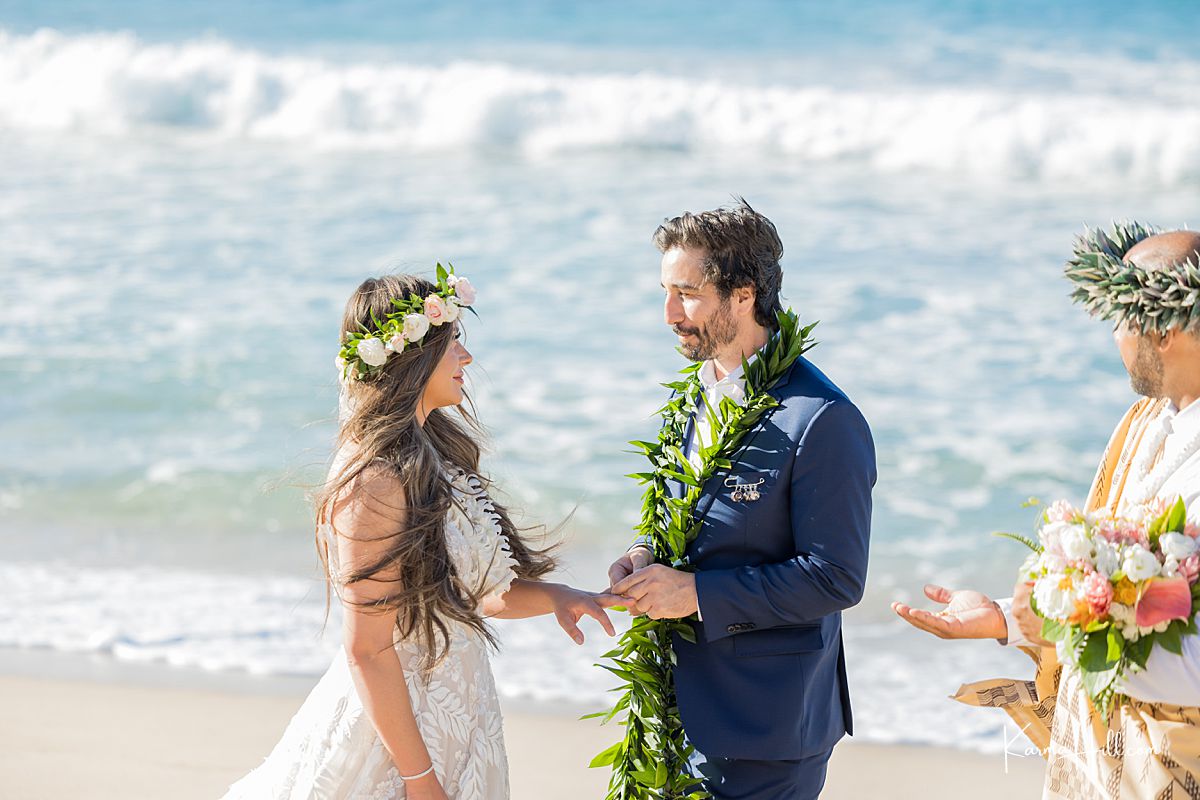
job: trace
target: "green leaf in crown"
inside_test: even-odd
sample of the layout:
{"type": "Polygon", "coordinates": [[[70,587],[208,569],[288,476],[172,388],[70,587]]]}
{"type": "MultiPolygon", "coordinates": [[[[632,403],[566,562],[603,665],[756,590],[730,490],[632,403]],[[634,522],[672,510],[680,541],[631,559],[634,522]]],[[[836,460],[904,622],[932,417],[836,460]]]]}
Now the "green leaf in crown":
{"type": "MultiPolygon", "coordinates": [[[[633,447],[648,458],[652,469],[631,476],[645,486],[641,519],[635,530],[650,546],[658,563],[690,571],[686,551],[703,524],[695,512],[704,487],[716,473],[729,470],[745,437],[779,402],[770,394],[798,358],[815,344],[809,337],[816,323],[801,327],[795,313],[790,310],[779,313],[779,330],[751,362],[744,361],[745,399],[740,405],[724,397],[714,409],[701,388],[698,363],[681,370],[682,379],[663,385],[675,394],[659,412],[662,423],[656,442],[632,441],[633,447]],[[711,434],[699,453],[700,467],[694,466],[683,453],[687,424],[698,402],[706,403],[711,434]],[[668,488],[669,480],[683,484],[683,497],[673,498],[668,488]]],[[[655,620],[645,616],[636,618],[601,666],[622,680],[617,700],[610,710],[587,716],[608,722],[617,718],[625,729],[624,738],[595,757],[590,766],[612,768],[607,800],[700,800],[709,796],[688,764],[693,748],[686,742],[674,691],[672,635],[694,643],[695,634],[691,619],[655,620]]]]}

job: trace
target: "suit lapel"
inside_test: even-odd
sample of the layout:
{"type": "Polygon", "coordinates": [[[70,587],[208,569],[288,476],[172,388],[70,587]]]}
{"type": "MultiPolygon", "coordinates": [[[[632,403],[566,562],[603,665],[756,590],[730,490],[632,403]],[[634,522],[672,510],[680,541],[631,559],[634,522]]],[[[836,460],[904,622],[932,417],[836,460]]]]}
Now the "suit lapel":
{"type": "MultiPolygon", "coordinates": [[[[747,450],[762,431],[776,409],[771,409],[764,414],[743,440],[737,452],[731,460],[732,471],[718,470],[705,485],[697,505],[696,519],[704,519],[716,498],[724,488],[724,482],[729,473],[737,469],[739,458],[747,450]]],[[[788,367],[779,383],[767,393],[777,400],[782,400],[782,395],[790,380],[799,358],[788,367]]]]}

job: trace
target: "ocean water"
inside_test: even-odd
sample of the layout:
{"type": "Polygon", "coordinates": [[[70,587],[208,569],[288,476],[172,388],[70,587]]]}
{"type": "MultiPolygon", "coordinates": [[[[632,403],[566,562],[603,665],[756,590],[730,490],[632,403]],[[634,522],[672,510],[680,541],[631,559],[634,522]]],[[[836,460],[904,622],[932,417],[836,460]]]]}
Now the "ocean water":
{"type": "MultiPolygon", "coordinates": [[[[945,699],[963,680],[1029,672],[1022,657],[986,643],[946,643],[923,637],[890,614],[891,599],[914,600],[929,579],[1005,594],[1023,554],[989,532],[1029,528],[1028,496],[1082,498],[1110,429],[1133,398],[1106,326],[1070,305],[1060,267],[1081,227],[1128,216],[1176,227],[1200,218],[1200,69],[1191,38],[1200,10],[1187,3],[859,3],[851,10],[795,3],[511,4],[282,3],[0,2],[0,553],[0,647],[100,654],[122,661],[269,675],[319,675],[336,645],[336,611],[328,623],[304,490],[321,479],[334,431],[336,342],[341,303],[364,275],[451,261],[480,287],[480,319],[468,325],[472,392],[492,434],[487,467],[530,520],[565,524],[568,579],[600,589],[607,564],[626,545],[639,501],[625,440],[650,435],[663,381],[682,365],[662,316],[652,231],[664,217],[723,204],[739,193],[776,222],[785,244],[785,296],[806,320],[821,320],[812,359],[859,402],[875,433],[880,466],[867,597],[845,617],[859,737],[997,749],[1002,721],[945,699]]],[[[546,620],[504,624],[496,674],[506,695],[597,708],[610,681],[593,667],[603,636],[576,649],[546,620]]]]}

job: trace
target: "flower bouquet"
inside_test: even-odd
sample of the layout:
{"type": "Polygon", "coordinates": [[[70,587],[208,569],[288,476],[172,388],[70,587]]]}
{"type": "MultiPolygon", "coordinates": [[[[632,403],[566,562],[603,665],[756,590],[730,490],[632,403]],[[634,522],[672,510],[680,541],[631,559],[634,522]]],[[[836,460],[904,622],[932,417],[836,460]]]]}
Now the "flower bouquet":
{"type": "Polygon", "coordinates": [[[1033,583],[1032,608],[1043,620],[1042,638],[1057,643],[1066,661],[1079,668],[1084,689],[1100,713],[1107,715],[1124,673],[1143,669],[1155,645],[1180,655],[1183,636],[1197,633],[1194,615],[1200,608],[1200,545],[1197,541],[1200,529],[1187,523],[1186,507],[1181,498],[1171,505],[1159,500],[1116,517],[1106,510],[1086,514],[1064,501],[1056,502],[1043,512],[1036,541],[1013,534],[1000,534],[1022,542],[1034,551],[1021,568],[1021,579],[1033,583]]]}

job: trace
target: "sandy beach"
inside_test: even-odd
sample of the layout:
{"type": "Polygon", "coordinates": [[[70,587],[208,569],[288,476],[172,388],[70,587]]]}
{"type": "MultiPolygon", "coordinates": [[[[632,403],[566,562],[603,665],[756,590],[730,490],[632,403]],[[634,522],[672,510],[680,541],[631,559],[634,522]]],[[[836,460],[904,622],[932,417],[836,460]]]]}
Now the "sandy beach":
{"type": "MultiPolygon", "coordinates": [[[[0,677],[4,724],[0,728],[0,794],[12,800],[46,800],[77,797],[99,800],[132,799],[211,800],[266,755],[302,699],[302,694],[186,688],[52,677],[0,677]]],[[[999,798],[1037,797],[1043,765],[1039,759],[1009,759],[1006,772],[1005,758],[933,748],[860,744],[849,740],[836,751],[823,797],[830,798],[999,798]]],[[[609,744],[614,730],[561,715],[509,709],[505,717],[515,799],[602,798],[606,772],[585,768],[590,755],[609,744]]]]}

